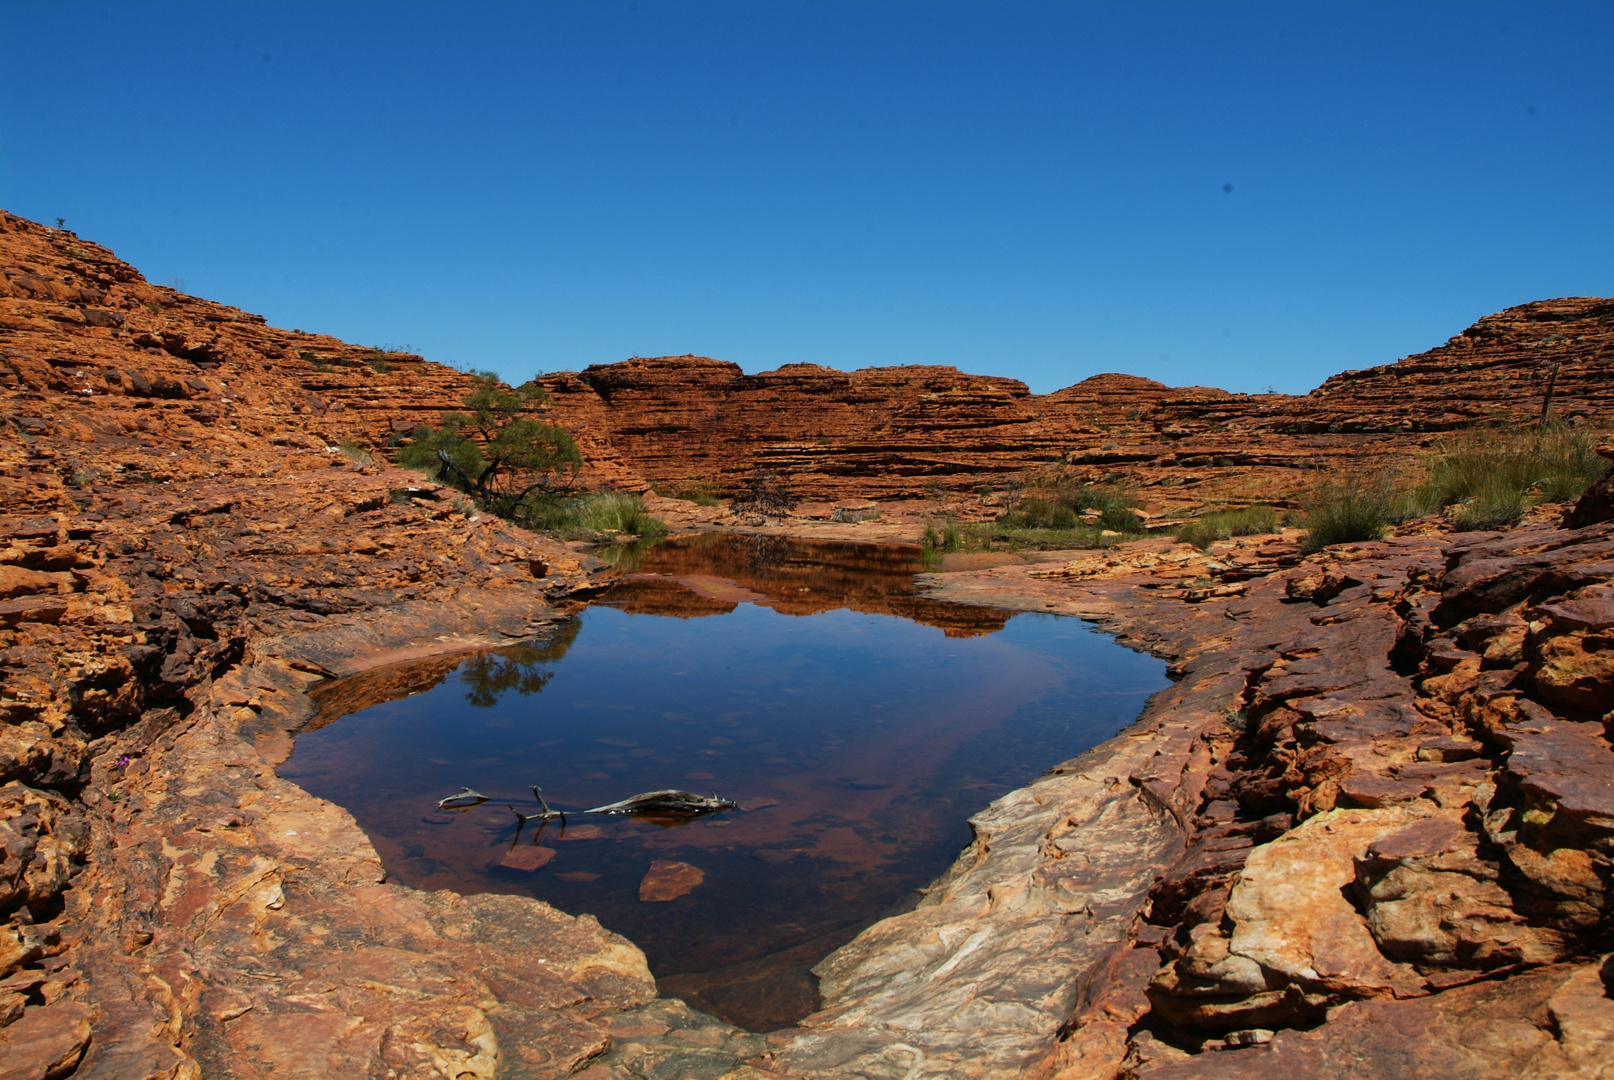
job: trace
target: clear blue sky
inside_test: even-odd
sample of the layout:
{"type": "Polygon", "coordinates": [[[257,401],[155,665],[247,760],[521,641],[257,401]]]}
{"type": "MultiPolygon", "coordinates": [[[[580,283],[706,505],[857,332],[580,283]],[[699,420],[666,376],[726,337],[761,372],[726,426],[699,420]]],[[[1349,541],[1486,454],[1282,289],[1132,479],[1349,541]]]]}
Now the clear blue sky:
{"type": "Polygon", "coordinates": [[[1044,392],[1106,370],[1246,390],[1307,391],[1329,374],[1430,348],[1487,312],[1541,297],[1614,293],[1614,4],[1151,4],[776,2],[489,4],[85,4],[0,0],[0,206],[107,244],[151,278],[264,314],[273,322],[498,371],[508,379],[641,355],[694,352],[735,361],[751,372],[800,361],[850,367],[922,362],[1019,377],[1044,392]]]}

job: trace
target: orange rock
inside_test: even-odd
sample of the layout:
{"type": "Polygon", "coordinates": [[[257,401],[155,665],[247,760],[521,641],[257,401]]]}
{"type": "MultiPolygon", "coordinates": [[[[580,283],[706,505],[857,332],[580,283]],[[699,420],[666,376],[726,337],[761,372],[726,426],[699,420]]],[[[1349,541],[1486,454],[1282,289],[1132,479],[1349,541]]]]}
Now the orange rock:
{"type": "MultiPolygon", "coordinates": [[[[500,647],[551,624],[588,572],[565,546],[462,510],[454,492],[386,464],[388,442],[459,407],[467,377],[423,358],[267,326],[262,317],[150,284],[105,248],[0,211],[0,594],[6,691],[0,698],[0,828],[20,838],[27,874],[0,885],[0,900],[54,916],[8,931],[30,998],[3,994],[0,1062],[69,1070],[96,1015],[92,1056],[112,1046],[154,1073],[196,1071],[185,1046],[230,1069],[252,1049],[254,1069],[360,1075],[380,1071],[493,1073],[498,1053],[568,1076],[610,1046],[603,1022],[534,1005],[527,990],[564,978],[554,998],[604,1011],[645,1002],[655,987],[640,955],[590,920],[572,920],[526,897],[416,892],[390,885],[353,819],[273,776],[297,732],[363,705],[434,684],[457,658],[397,669],[432,654],[500,647]],[[310,1022],[302,990],[342,983],[344,1002],[310,1022]],[[95,972],[83,1005],[54,998],[77,969],[95,972]],[[297,980],[259,979],[267,940],[297,980]],[[421,987],[410,1002],[365,987],[421,987]],[[87,902],[59,903],[70,879],[87,902]]],[[[1486,783],[1501,796],[1478,820],[1561,936],[1606,926],[1607,783],[1606,657],[1607,530],[1569,536],[1537,528],[1490,541],[1426,538],[1427,558],[1392,541],[1300,569],[1323,587],[1290,604],[1277,577],[1230,604],[1219,591],[1300,561],[1294,545],[1217,546],[1214,557],[1144,540],[1033,577],[1041,606],[1117,620],[1185,661],[1223,650],[1202,680],[1186,665],[1182,709],[1211,735],[1188,750],[1195,727],[1113,788],[1192,834],[1175,902],[1200,962],[1233,997],[1254,990],[1239,1026],[1295,1008],[1330,1017],[1320,1034],[1279,1032],[1271,1055],[1202,1054],[1193,1068],[1226,1076],[1266,1059],[1275,1075],[1320,1075],[1282,1056],[1303,1040],[1357,1047],[1389,1017],[1450,1006],[1465,1031],[1487,1029],[1457,1003],[1566,975],[1529,972],[1415,1001],[1339,1002],[1420,987],[1378,963],[1447,918],[1443,909],[1380,910],[1402,899],[1375,893],[1370,924],[1340,894],[1360,839],[1325,827],[1416,801],[1458,813],[1486,783]],[[1288,875],[1266,830],[1292,811],[1315,820],[1288,875]],[[1526,601],[1550,605],[1527,641],[1516,608],[1526,601]],[[1232,757],[1235,692],[1251,726],[1232,757]]],[[[1339,375],[1306,396],[1237,394],[1110,374],[1043,396],[1015,381],[918,366],[845,373],[805,364],[747,377],[735,365],[690,356],[635,361],[549,377],[552,419],[574,430],[590,462],[584,478],[642,491],[648,480],[738,485],[758,466],[780,472],[823,520],[878,499],[882,518],[848,531],[872,536],[911,494],[984,519],[998,512],[993,487],[1036,465],[1138,489],[1153,513],[1230,502],[1288,502],[1319,471],[1413,455],[1432,434],[1496,416],[1533,421],[1554,371],[1553,414],[1608,423],[1614,303],[1585,297],[1532,303],[1487,317],[1444,346],[1393,364],[1339,375]]],[[[1588,967],[1576,987],[1498,1005],[1498,1017],[1552,1016],[1567,1056],[1605,1016],[1599,975],[1588,967]]],[[[705,876],[691,864],[658,860],[640,885],[646,903],[686,896],[705,876]]],[[[847,602],[811,581],[766,596],[780,612],[847,602]]],[[[672,581],[658,603],[690,613],[734,603],[672,581]]],[[[1399,867],[1419,898],[1432,897],[1444,864],[1399,867]]],[[[553,860],[555,849],[523,846],[503,864],[531,873],[553,860]]],[[[1040,996],[1075,967],[1024,977],[1040,996]]],[[[992,631],[969,608],[948,633],[992,631]]],[[[1457,968],[1427,976],[1431,990],[1474,976],[1457,968]]],[[[1585,523],[1607,518],[1606,479],[1585,523]]],[[[1000,600],[1004,580],[982,583],[975,600],[1000,600]]],[[[1113,1050],[1134,1016],[1119,1011],[1113,1050]]],[[[1145,858],[1130,833],[1119,853],[1145,858]]]]}
{"type": "Polygon", "coordinates": [[[0,1031],[0,1074],[9,1077],[62,1077],[72,1073],[92,1038],[92,1010],[79,1003],[69,1001],[25,1009],[20,1018],[0,1031]]]}
{"type": "Polygon", "coordinates": [[[685,895],[704,882],[704,871],[688,863],[656,859],[639,885],[639,900],[646,902],[660,902],[669,901],[685,895]]]}
{"type": "Polygon", "coordinates": [[[519,845],[503,854],[496,864],[502,867],[529,872],[535,871],[549,864],[555,857],[557,853],[556,849],[540,846],[519,845]]]}
{"type": "Polygon", "coordinates": [[[797,498],[835,502],[873,514],[865,500],[967,492],[1030,467],[1060,464],[1079,477],[1153,489],[1162,504],[1288,503],[1315,478],[1314,468],[1414,455],[1429,436],[1501,417],[1521,422],[1540,416],[1551,362],[1555,363],[1552,415],[1607,422],[1614,408],[1606,358],[1614,336],[1614,303],[1587,297],[1534,302],[1487,316],[1442,346],[1391,364],[1335,375],[1307,395],[1238,394],[1207,387],[1172,387],[1131,375],[1101,374],[1049,395],[1035,395],[1017,380],[968,374],[951,367],[916,365],[845,372],[805,363],[747,376],[733,363],[695,356],[642,358],[543,377],[561,423],[574,431],[589,458],[668,487],[695,477],[732,492],[760,467],[781,474],[797,498]]]}

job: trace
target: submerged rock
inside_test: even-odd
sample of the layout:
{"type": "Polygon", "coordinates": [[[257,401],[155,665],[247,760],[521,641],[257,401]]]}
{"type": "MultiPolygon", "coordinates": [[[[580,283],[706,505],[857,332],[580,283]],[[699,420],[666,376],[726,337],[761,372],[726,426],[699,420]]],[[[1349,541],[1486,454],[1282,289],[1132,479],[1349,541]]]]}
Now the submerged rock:
{"type": "Polygon", "coordinates": [[[533,872],[549,864],[555,857],[558,852],[554,848],[527,845],[515,847],[507,852],[498,860],[497,865],[501,867],[528,872],[533,872]]]}
{"type": "Polygon", "coordinates": [[[641,902],[665,902],[684,896],[704,882],[704,871],[690,864],[677,861],[655,860],[640,884],[638,895],[641,902]]]}

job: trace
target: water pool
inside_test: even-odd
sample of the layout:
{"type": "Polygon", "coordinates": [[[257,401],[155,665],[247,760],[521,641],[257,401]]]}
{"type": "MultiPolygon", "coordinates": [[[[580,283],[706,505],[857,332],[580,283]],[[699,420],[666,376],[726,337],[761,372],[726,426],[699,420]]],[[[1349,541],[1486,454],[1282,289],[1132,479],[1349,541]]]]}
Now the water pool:
{"type": "Polygon", "coordinates": [[[394,878],[419,888],[528,893],[572,913],[590,913],[643,948],[663,991],[754,1031],[788,1026],[816,1005],[809,967],[872,921],[912,903],[969,840],[967,816],[1046,769],[1120,731],[1166,681],[1162,662],[1122,647],[1078,620],[929,601],[915,594],[918,549],[711,536],[618,554],[622,577],[550,643],[471,658],[423,693],[364,709],[301,734],[281,774],[354,813],[394,878]],[[740,809],[674,827],[575,812],[660,787],[731,797],[740,809]],[[519,828],[511,807],[533,812],[532,783],[569,816],[566,824],[519,828]],[[436,803],[465,785],[490,799],[464,811],[439,811],[436,803]]]}

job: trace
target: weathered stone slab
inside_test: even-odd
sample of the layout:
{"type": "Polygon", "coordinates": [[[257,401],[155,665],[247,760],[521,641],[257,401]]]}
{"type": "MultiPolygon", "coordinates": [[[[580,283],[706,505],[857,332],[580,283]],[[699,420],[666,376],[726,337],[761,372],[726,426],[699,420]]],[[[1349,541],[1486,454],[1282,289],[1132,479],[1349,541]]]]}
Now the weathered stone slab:
{"type": "Polygon", "coordinates": [[[1330,990],[1360,992],[1387,991],[1397,974],[1395,966],[1380,953],[1364,919],[1348,901],[1343,890],[1355,879],[1357,861],[1374,841],[1422,816],[1423,811],[1399,807],[1379,809],[1338,809],[1312,817],[1283,836],[1251,853],[1227,903],[1227,917],[1234,923],[1229,949],[1279,978],[1330,990]]]}
{"type": "Polygon", "coordinates": [[[1412,1078],[1447,1077],[1468,1080],[1606,1080],[1614,1049],[1610,1032],[1614,1003],[1602,992],[1596,966],[1563,966],[1527,972],[1505,982],[1462,987],[1426,998],[1404,1001],[1379,1000],[1349,1003],[1332,1011],[1326,1024],[1313,1031],[1280,1031],[1267,1045],[1160,1060],[1136,1070],[1137,1080],[1287,1080],[1346,1077],[1352,1080],[1408,1080],[1412,1078]]]}
{"type": "Polygon", "coordinates": [[[1011,1076],[1046,1052],[1076,1000],[1076,973],[1116,949],[1157,868],[1182,847],[1174,818],[1147,803],[1119,777],[1152,758],[1155,737],[1122,737],[999,801],[970,821],[977,837],[955,867],[932,888],[916,910],[877,923],[815,968],[826,1007],[800,1024],[800,1032],[772,1054],[773,1067],[802,1075],[833,1077],[1011,1076]]]}

